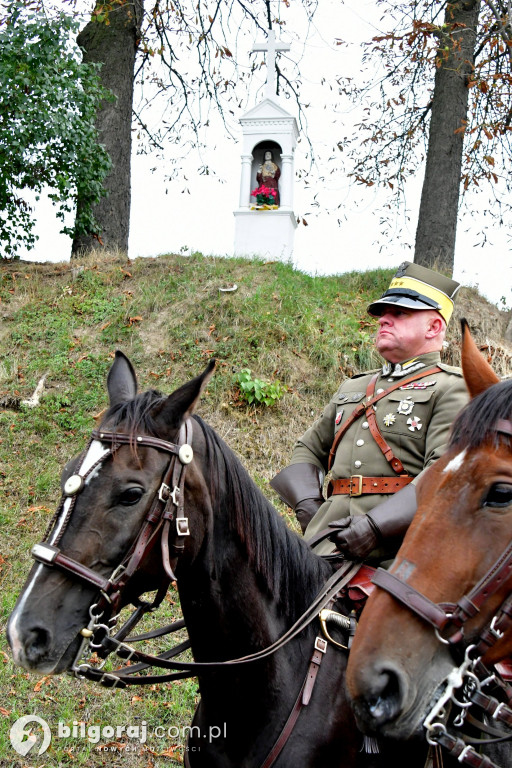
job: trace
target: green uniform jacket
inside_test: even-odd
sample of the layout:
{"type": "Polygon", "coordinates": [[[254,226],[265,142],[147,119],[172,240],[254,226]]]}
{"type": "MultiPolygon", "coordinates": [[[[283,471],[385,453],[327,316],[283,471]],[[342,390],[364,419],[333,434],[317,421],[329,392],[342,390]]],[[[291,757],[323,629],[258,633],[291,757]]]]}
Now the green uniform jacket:
{"type": "MultiPolygon", "coordinates": [[[[461,370],[442,364],[438,351],[415,358],[400,365],[385,364],[375,385],[375,394],[390,388],[401,378],[405,379],[420,372],[425,367],[426,375],[403,389],[397,388],[374,405],[377,424],[380,432],[404,467],[405,471],[416,479],[421,472],[441,456],[446,447],[452,422],[469,398],[461,370]],[[441,372],[427,373],[433,366],[440,366],[441,372]]],[[[326,473],[329,454],[336,432],[358,404],[365,398],[367,387],[376,370],[344,381],[320,417],[296,443],[290,464],[310,462],[326,473]]],[[[350,427],[339,443],[334,460],[331,473],[333,479],[361,475],[365,477],[397,477],[371,435],[364,413],[350,427]]],[[[360,496],[337,495],[330,498],[322,505],[306,529],[305,538],[309,539],[334,521],[350,515],[364,514],[386,499],[389,495],[368,494],[360,496]]],[[[334,545],[326,539],[315,547],[317,554],[328,554],[334,550],[334,545]]],[[[372,553],[372,557],[381,560],[394,556],[395,552],[385,548],[372,553]]]]}

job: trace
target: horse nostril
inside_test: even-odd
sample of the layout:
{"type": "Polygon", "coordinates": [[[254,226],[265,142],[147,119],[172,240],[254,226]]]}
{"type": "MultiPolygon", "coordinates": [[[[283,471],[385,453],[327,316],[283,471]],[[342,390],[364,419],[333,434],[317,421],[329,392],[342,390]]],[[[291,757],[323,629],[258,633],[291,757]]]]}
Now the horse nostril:
{"type": "Polygon", "coordinates": [[[371,685],[365,695],[358,697],[354,704],[355,714],[359,721],[368,729],[375,730],[395,720],[401,712],[404,700],[405,688],[405,683],[398,672],[390,668],[382,668],[373,676],[371,685]]]}
{"type": "Polygon", "coordinates": [[[51,634],[45,627],[34,627],[26,632],[25,647],[26,659],[32,663],[38,662],[41,658],[45,656],[49,649],[51,644],[51,634]]]}

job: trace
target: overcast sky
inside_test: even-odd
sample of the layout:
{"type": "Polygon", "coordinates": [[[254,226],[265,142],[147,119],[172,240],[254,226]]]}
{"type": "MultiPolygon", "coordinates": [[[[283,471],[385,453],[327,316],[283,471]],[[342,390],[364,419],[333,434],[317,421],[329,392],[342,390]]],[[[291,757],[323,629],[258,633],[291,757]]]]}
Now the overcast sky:
{"type": "MultiPolygon", "coordinates": [[[[296,232],[293,262],[295,267],[312,274],[326,275],[379,267],[395,267],[406,258],[412,260],[415,228],[423,173],[408,185],[407,198],[410,220],[398,216],[395,232],[384,239],[379,228],[379,207],[386,201],[383,193],[376,190],[353,189],[341,174],[329,174],[332,165],[327,162],[347,124],[354,120],[354,108],[346,103],[333,111],[327,85],[320,85],[323,78],[331,83],[338,74],[358,76],[362,42],[381,31],[372,0],[321,0],[309,37],[302,36],[303,17],[290,14],[280,36],[293,47],[288,56],[300,64],[303,87],[302,95],[311,103],[308,113],[308,133],[328,179],[319,189],[310,191],[296,179],[294,213],[308,221],[308,226],[299,225],[296,232]],[[335,46],[336,37],[349,41],[347,46],[335,46]],[[319,208],[312,205],[313,193],[318,193],[319,208]]],[[[155,157],[134,155],[132,169],[132,206],[129,257],[156,256],[164,253],[198,251],[219,256],[232,255],[234,236],[234,211],[238,205],[240,174],[241,132],[237,127],[238,118],[261,99],[265,72],[264,66],[254,78],[254,87],[249,101],[234,119],[235,138],[230,138],[220,125],[211,127],[204,156],[214,173],[209,176],[197,175],[198,157],[190,155],[180,179],[167,182],[165,163],[158,161],[158,169],[154,172],[155,157]]],[[[494,231],[485,247],[480,247],[477,227],[472,223],[479,218],[475,209],[474,215],[461,222],[458,229],[454,277],[465,284],[477,286],[486,297],[500,306],[512,306],[512,267],[509,242],[504,231],[494,231]]],[[[56,261],[69,259],[70,239],[58,235],[58,224],[50,206],[41,206],[38,227],[40,239],[34,250],[23,257],[38,261],[56,261]]],[[[308,144],[302,140],[297,147],[295,168],[303,167],[308,144]]],[[[251,64],[250,46],[254,41],[248,41],[246,59],[242,66],[251,64]]],[[[293,103],[285,102],[283,106],[294,114],[293,103]]],[[[286,70],[286,61],[281,57],[281,67],[286,70]]]]}

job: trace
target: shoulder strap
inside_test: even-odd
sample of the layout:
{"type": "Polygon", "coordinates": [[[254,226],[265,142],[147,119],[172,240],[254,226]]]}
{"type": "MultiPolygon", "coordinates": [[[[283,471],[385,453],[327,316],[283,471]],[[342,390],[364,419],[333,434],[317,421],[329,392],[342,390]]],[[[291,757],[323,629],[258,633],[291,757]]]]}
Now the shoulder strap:
{"type": "MultiPolygon", "coordinates": [[[[372,406],[367,409],[366,414],[369,430],[377,445],[395,473],[399,475],[408,474],[405,469],[401,461],[394,454],[392,449],[381,434],[376,419],[375,410],[372,406]]],[[[376,381],[374,376],[368,386],[366,393],[367,401],[369,401],[374,395],[376,381]]]]}
{"type": "MultiPolygon", "coordinates": [[[[398,380],[394,385],[380,393],[370,398],[366,397],[364,401],[358,404],[354,410],[341,426],[336,434],[329,454],[328,465],[328,470],[331,469],[339,443],[344,435],[353,423],[364,413],[371,409],[374,404],[387,395],[400,387],[431,374],[436,373],[442,370],[436,365],[435,367],[419,372],[405,379],[398,380]]],[[[380,370],[372,378],[368,386],[367,393],[374,390],[376,382],[380,374],[380,370]]]]}

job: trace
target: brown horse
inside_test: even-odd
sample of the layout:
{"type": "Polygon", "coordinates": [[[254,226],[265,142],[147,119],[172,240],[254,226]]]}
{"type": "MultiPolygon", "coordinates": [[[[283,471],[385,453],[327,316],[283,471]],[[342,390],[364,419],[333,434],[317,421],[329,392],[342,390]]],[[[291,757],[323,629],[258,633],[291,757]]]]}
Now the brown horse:
{"type": "MultiPolygon", "coordinates": [[[[489,692],[493,680],[482,683],[483,676],[490,674],[494,665],[512,654],[512,622],[509,618],[512,584],[512,381],[500,382],[475,345],[463,321],[462,369],[472,400],[455,421],[448,450],[423,476],[417,486],[418,510],[389,573],[378,571],[374,580],[377,586],[364,609],[349,659],[347,682],[359,726],[365,731],[405,740],[425,729],[432,742],[456,742],[457,728],[449,733],[449,709],[457,710],[460,725],[471,720],[475,700],[467,690],[475,687],[482,700],[492,698],[489,692]]],[[[466,748],[461,760],[471,751],[466,748]]],[[[494,720],[495,731],[501,723],[494,720]]]]}
{"type": "MultiPolygon", "coordinates": [[[[15,662],[26,669],[46,674],[68,671],[110,685],[126,685],[139,680],[129,675],[147,660],[137,655],[125,673],[104,673],[81,659],[90,659],[90,648],[116,649],[122,657],[133,653],[124,631],[115,629],[115,614],[128,603],[144,608],[138,597],[154,589],[160,601],[176,573],[182,608],[195,661],[191,665],[161,658],[158,667],[190,670],[198,677],[201,697],[189,739],[189,763],[195,768],[290,768],[352,768],[377,764],[361,751],[363,737],[357,730],[344,685],[347,653],[328,643],[319,630],[318,608],[285,645],[279,643],[333,577],[331,567],[288,527],[251,480],[236,457],[208,425],[192,413],[212,371],[212,367],[168,396],[152,391],[138,394],[135,374],[128,359],[118,352],[107,381],[110,407],[85,451],[66,466],[62,479],[63,498],[44,542],[32,550],[36,561],[9,621],[8,634],[15,662]]],[[[422,741],[419,746],[386,744],[379,764],[410,768],[426,749],[422,741]]],[[[340,613],[351,613],[341,600],[334,605],[340,613]]]]}

